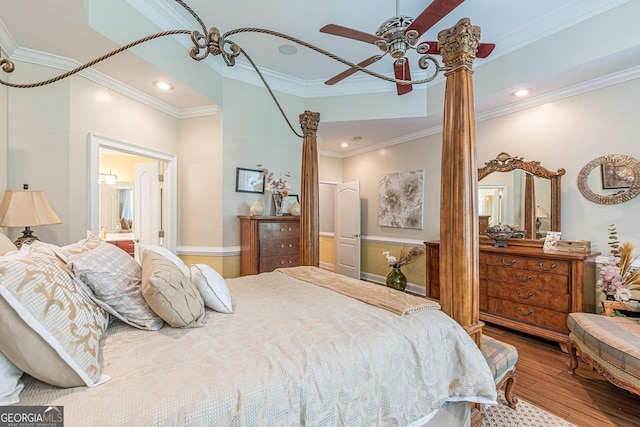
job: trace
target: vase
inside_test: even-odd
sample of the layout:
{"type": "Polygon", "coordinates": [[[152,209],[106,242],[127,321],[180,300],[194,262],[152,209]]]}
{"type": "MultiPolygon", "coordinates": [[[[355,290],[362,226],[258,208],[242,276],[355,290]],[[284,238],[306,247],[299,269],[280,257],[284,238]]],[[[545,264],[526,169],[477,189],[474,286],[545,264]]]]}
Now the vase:
{"type": "Polygon", "coordinates": [[[261,216],[264,212],[264,208],[260,202],[256,200],[251,206],[250,208],[250,212],[252,216],[261,216]]]}
{"type": "Polygon", "coordinates": [[[402,291],[404,291],[407,285],[407,281],[406,277],[402,271],[400,270],[400,266],[393,266],[393,268],[386,278],[386,285],[391,288],[402,291]]]}
{"type": "Polygon", "coordinates": [[[282,195],[278,194],[273,194],[273,198],[275,210],[275,215],[278,216],[282,216],[283,214],[283,208],[282,204],[283,200],[282,195]]]}

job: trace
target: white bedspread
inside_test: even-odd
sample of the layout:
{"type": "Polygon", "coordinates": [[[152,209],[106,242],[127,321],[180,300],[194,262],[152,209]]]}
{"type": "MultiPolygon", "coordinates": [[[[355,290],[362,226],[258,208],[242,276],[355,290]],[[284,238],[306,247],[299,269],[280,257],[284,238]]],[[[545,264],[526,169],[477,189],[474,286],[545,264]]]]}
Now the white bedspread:
{"type": "Polygon", "coordinates": [[[103,345],[104,373],[112,377],[111,381],[94,388],[57,389],[28,378],[21,399],[21,405],[64,405],[65,426],[151,425],[238,426],[404,426],[442,406],[447,401],[495,402],[496,392],[491,374],[481,353],[464,330],[454,321],[438,310],[426,310],[411,315],[401,316],[277,272],[228,280],[235,310],[234,315],[208,311],[206,327],[190,329],[165,328],[155,332],[138,330],[119,322],[108,328],[103,345]]]}

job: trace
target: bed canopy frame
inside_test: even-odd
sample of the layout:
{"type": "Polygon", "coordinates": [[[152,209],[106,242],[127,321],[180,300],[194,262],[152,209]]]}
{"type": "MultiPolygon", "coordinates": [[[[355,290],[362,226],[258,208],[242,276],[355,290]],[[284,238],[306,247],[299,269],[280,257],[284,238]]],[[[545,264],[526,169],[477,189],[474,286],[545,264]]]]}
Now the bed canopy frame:
{"type": "MultiPolygon", "coordinates": [[[[477,173],[475,116],[472,73],[472,67],[480,37],[480,28],[471,24],[469,18],[464,18],[453,27],[439,33],[439,48],[445,65],[449,68],[445,75],[446,79],[442,147],[440,226],[440,282],[442,310],[467,330],[479,347],[481,346],[483,324],[479,319],[479,287],[478,256],[479,234],[477,218],[477,173]]],[[[318,266],[318,172],[316,134],[319,122],[319,114],[307,111],[299,116],[304,135],[302,158],[301,214],[302,242],[301,265],[318,266]]]]}
{"type": "MultiPolygon", "coordinates": [[[[298,117],[303,132],[300,136],[292,127],[266,81],[249,56],[236,44],[225,39],[229,35],[248,31],[265,33],[292,41],[375,77],[401,84],[418,84],[433,80],[439,71],[445,71],[446,83],[445,89],[442,146],[440,232],[440,282],[442,310],[467,330],[480,348],[483,323],[479,321],[478,230],[476,193],[477,185],[476,138],[472,69],[480,39],[480,28],[471,25],[468,18],[461,19],[456,25],[438,33],[438,46],[445,67],[436,66],[434,77],[418,81],[396,80],[373,72],[298,39],[268,30],[245,28],[231,31],[222,35],[214,26],[208,31],[198,16],[181,0],[175,0],[190,12],[205,33],[189,30],[172,30],[154,34],[121,47],[72,70],[45,81],[27,84],[18,84],[0,79],[0,84],[15,88],[30,88],[48,85],[77,73],[134,46],[159,37],[180,34],[189,34],[194,44],[189,53],[192,59],[200,61],[210,54],[222,56],[227,65],[234,65],[236,56],[243,54],[259,75],[292,131],[303,138],[301,182],[301,265],[319,266],[318,194],[319,190],[317,137],[320,115],[316,112],[306,111],[298,117]]],[[[9,59],[3,58],[0,51],[0,65],[5,73],[11,73],[15,67],[9,59]]]]}

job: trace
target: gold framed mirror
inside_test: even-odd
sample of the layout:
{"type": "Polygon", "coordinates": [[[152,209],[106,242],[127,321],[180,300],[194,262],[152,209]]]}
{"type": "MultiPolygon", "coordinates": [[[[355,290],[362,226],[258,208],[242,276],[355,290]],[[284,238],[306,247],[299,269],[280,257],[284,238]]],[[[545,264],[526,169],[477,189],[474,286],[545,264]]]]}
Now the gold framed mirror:
{"type": "Polygon", "coordinates": [[[593,160],[583,167],[578,177],[578,189],[584,197],[593,202],[606,205],[622,203],[632,199],[640,193],[640,162],[630,156],[613,154],[599,157],[593,160]],[[596,168],[600,168],[600,174],[591,174],[596,168]],[[593,189],[595,188],[601,189],[597,194],[593,189]]]}
{"type": "MultiPolygon", "coordinates": [[[[524,229],[524,239],[508,239],[517,244],[539,246],[543,244],[545,231],[561,231],[561,209],[560,190],[561,176],[567,172],[563,169],[553,171],[541,165],[539,161],[525,161],[523,157],[515,157],[506,152],[502,152],[478,170],[478,178],[480,215],[486,219],[487,215],[482,209],[483,201],[480,197],[480,192],[487,188],[500,188],[499,196],[508,202],[508,206],[501,206],[495,210],[500,213],[500,221],[511,226],[518,225],[519,229],[524,229]],[[514,175],[504,175],[508,173],[514,175]]],[[[481,236],[481,241],[492,241],[486,236],[481,236]]],[[[489,214],[489,225],[496,225],[489,214]]]]}

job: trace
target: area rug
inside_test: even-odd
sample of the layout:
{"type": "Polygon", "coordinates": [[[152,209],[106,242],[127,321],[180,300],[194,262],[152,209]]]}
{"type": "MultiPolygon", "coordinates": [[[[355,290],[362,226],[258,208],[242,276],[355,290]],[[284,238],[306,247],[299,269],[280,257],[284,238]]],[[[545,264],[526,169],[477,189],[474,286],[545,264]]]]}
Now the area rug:
{"type": "Polygon", "coordinates": [[[485,417],[482,424],[483,427],[575,427],[575,425],[527,402],[520,399],[517,404],[516,409],[509,408],[502,392],[500,392],[498,398],[499,405],[490,406],[485,408],[485,417]]]}

